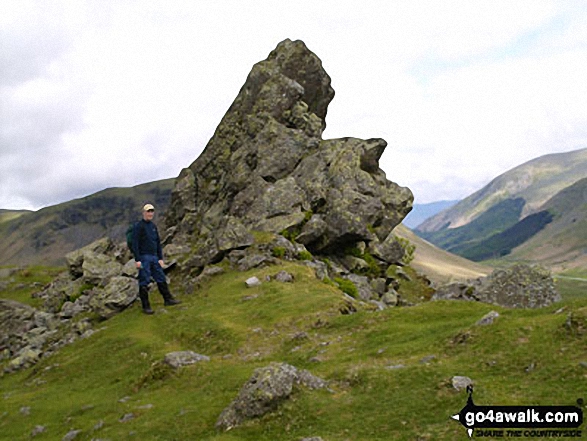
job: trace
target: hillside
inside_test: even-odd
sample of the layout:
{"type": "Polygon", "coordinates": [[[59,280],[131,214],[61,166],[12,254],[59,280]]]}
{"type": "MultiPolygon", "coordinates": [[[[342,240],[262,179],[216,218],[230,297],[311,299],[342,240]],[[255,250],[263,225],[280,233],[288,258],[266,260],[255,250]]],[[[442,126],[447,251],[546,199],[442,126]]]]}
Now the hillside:
{"type": "Polygon", "coordinates": [[[541,207],[541,213],[549,213],[552,217],[552,221],[545,226],[541,231],[528,240],[514,248],[509,258],[519,260],[530,260],[549,266],[556,272],[587,266],[587,177],[561,191],[541,207]]]}
{"type": "MultiPolygon", "coordinates": [[[[316,279],[310,269],[296,262],[241,273],[230,270],[214,277],[189,296],[180,284],[172,283],[172,289],[184,303],[178,307],[163,309],[161,298],[153,295],[154,316],[144,316],[137,305],[105,322],[94,323],[97,332],[40,361],[37,367],[0,377],[0,440],[28,439],[36,429],[35,440],[60,440],[71,431],[80,430],[77,439],[103,439],[251,441],[297,440],[318,435],[325,441],[422,440],[467,440],[465,429],[449,418],[466,404],[466,393],[450,386],[453,375],[466,375],[475,381],[475,402],[479,405],[574,405],[584,387],[584,341],[587,322],[587,302],[569,287],[563,303],[537,310],[511,310],[474,302],[430,302],[411,307],[399,307],[378,311],[362,309],[351,315],[339,313],[344,300],[341,291],[316,279]],[[328,381],[328,389],[314,390],[299,388],[270,413],[224,433],[214,429],[217,418],[256,369],[273,362],[286,362],[328,381]],[[174,370],[161,363],[166,353],[180,350],[191,350],[211,357],[209,361],[174,370]],[[294,274],[294,283],[268,282],[249,290],[243,281],[254,275],[261,279],[283,269],[294,274]],[[475,323],[492,309],[501,314],[493,325],[476,327],[475,323]],[[570,313],[576,324],[564,327],[570,313]],[[564,314],[554,313],[563,306],[564,314]]],[[[35,272],[29,272],[17,281],[35,282],[35,272]]],[[[19,293],[20,301],[30,302],[30,290],[19,293]]]]}
{"type": "Polygon", "coordinates": [[[10,221],[30,212],[29,210],[14,210],[0,209],[0,224],[10,221]]]}
{"type": "Polygon", "coordinates": [[[464,199],[454,206],[429,219],[418,227],[418,231],[424,233],[435,233],[457,228],[467,225],[487,212],[492,208],[505,201],[514,201],[520,198],[524,201],[523,206],[518,209],[516,221],[536,211],[548,200],[557,193],[587,175],[587,148],[574,151],[546,155],[530,161],[500,175],[483,188],[464,199]]]}
{"type": "Polygon", "coordinates": [[[130,188],[110,188],[86,197],[42,209],[35,212],[11,212],[9,219],[0,223],[0,265],[62,264],[64,255],[68,252],[88,244],[101,237],[108,236],[120,241],[124,240],[124,233],[129,222],[140,218],[140,210],[145,201],[149,201],[163,210],[169,203],[174,180],[168,179],[140,185],[130,188]]]}
{"type": "Polygon", "coordinates": [[[403,225],[399,225],[394,231],[397,236],[406,239],[415,246],[414,259],[410,265],[419,272],[425,275],[432,281],[438,284],[460,281],[486,276],[492,269],[491,267],[479,264],[443,250],[421,238],[403,225]]]}
{"type": "MultiPolygon", "coordinates": [[[[443,249],[475,261],[499,258],[509,255],[513,249],[523,244],[541,231],[553,220],[553,216],[561,217],[565,210],[571,210],[572,203],[560,206],[554,211],[550,209],[549,201],[568,187],[587,176],[587,149],[572,152],[545,156],[522,165],[498,177],[490,184],[462,201],[453,207],[431,218],[416,229],[415,233],[443,249]]],[[[534,256],[525,251],[523,260],[548,262],[538,255],[534,256]]],[[[572,232],[572,225],[565,239],[574,242],[573,235],[581,235],[580,231],[572,232]]]]}

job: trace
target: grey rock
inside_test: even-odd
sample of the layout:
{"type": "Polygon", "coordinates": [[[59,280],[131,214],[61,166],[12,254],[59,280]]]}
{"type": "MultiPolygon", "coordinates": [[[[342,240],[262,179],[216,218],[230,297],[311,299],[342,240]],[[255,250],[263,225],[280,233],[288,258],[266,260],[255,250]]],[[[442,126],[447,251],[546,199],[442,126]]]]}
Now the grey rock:
{"type": "Polygon", "coordinates": [[[245,285],[249,288],[261,285],[262,282],[255,276],[253,276],[245,281],[245,285]]]}
{"type": "Polygon", "coordinates": [[[386,369],[389,370],[396,370],[400,369],[405,368],[405,365],[401,364],[396,364],[398,365],[392,365],[386,366],[386,369]]]}
{"type": "Polygon", "coordinates": [[[36,425],[31,432],[31,437],[34,437],[46,431],[46,427],[41,425],[36,425]]]}
{"type": "Polygon", "coordinates": [[[374,300],[378,300],[378,296],[374,295],[368,277],[354,274],[349,274],[346,278],[355,284],[356,288],[357,287],[359,298],[365,301],[374,300]]]}
{"type": "Polygon", "coordinates": [[[531,266],[524,264],[516,264],[506,269],[497,269],[484,279],[479,279],[471,283],[454,283],[440,287],[433,296],[431,300],[461,300],[478,301],[513,308],[538,308],[548,306],[561,300],[561,296],[556,289],[551,275],[549,271],[538,266],[531,266]]]}
{"type": "Polygon", "coordinates": [[[328,267],[324,262],[316,260],[317,261],[304,261],[304,264],[309,267],[313,269],[315,273],[317,279],[321,280],[325,280],[328,276],[328,267]]]}
{"type": "Polygon", "coordinates": [[[389,289],[381,298],[381,300],[385,305],[390,306],[397,306],[399,302],[399,297],[398,293],[394,290],[393,289],[389,289]]]}
{"type": "Polygon", "coordinates": [[[82,432],[81,430],[70,430],[62,439],[62,441],[72,441],[78,437],[82,432]]]}
{"type": "Polygon", "coordinates": [[[476,294],[481,301],[513,308],[538,308],[548,306],[561,300],[561,296],[556,290],[553,279],[549,271],[541,267],[522,264],[516,264],[509,268],[496,270],[482,281],[481,285],[476,294]]]}
{"type": "Polygon", "coordinates": [[[285,40],[263,61],[254,66],[242,88],[201,155],[178,175],[166,219],[168,243],[179,246],[186,243],[194,245],[189,252],[203,257],[202,267],[214,260],[218,261],[232,250],[251,246],[252,242],[247,234],[254,230],[277,233],[287,230],[313,254],[328,254],[345,246],[376,241],[380,244],[377,253],[385,259],[396,259],[395,241],[390,234],[411,209],[413,197],[409,190],[387,180],[378,163],[386,147],[385,140],[348,138],[325,140],[321,138],[328,106],[334,95],[328,74],[324,71],[321,61],[300,41],[285,40]]]}
{"type": "Polygon", "coordinates": [[[398,264],[404,256],[404,250],[400,243],[397,240],[394,235],[390,234],[382,243],[377,240],[373,240],[369,243],[368,250],[373,256],[389,264],[398,264]]]}
{"type": "Polygon", "coordinates": [[[320,437],[307,437],[300,440],[301,441],[322,441],[324,440],[320,437]]]}
{"type": "Polygon", "coordinates": [[[104,318],[109,318],[125,309],[133,303],[138,296],[138,285],[136,281],[127,277],[117,276],[111,279],[104,289],[96,289],[89,302],[92,310],[104,318]]]}
{"type": "Polygon", "coordinates": [[[132,278],[137,278],[138,276],[138,271],[139,271],[136,267],[136,262],[133,257],[132,259],[128,260],[124,266],[123,267],[121,273],[122,276],[124,276],[132,278]]]}
{"type": "Polygon", "coordinates": [[[436,359],[436,356],[434,355],[424,356],[420,361],[420,364],[428,364],[432,362],[432,361],[436,359]]]}
{"type": "Polygon", "coordinates": [[[495,311],[490,311],[490,312],[483,316],[480,320],[476,322],[476,325],[480,326],[484,326],[493,324],[495,320],[495,319],[499,317],[499,313],[495,311]]]}
{"type": "Polygon", "coordinates": [[[387,290],[386,279],[382,278],[377,278],[370,281],[371,289],[372,287],[373,292],[379,296],[383,296],[387,290]]]}
{"type": "Polygon", "coordinates": [[[587,361],[581,361],[580,363],[579,361],[579,366],[584,367],[582,368],[587,368],[587,361]]]}
{"type": "Polygon", "coordinates": [[[269,256],[257,254],[254,254],[246,256],[238,262],[238,269],[244,272],[257,267],[261,266],[265,262],[269,261],[269,256]]]}
{"type": "Polygon", "coordinates": [[[277,273],[274,277],[275,280],[279,282],[286,283],[293,283],[294,279],[293,275],[287,272],[282,270],[277,273]]]}
{"type": "Polygon", "coordinates": [[[20,408],[20,413],[25,416],[29,416],[31,408],[29,406],[25,406],[20,408]]]}
{"type": "Polygon", "coordinates": [[[70,273],[73,278],[77,278],[83,276],[83,263],[87,256],[101,254],[105,254],[108,252],[113,250],[115,246],[111,239],[105,238],[94,242],[84,247],[69,253],[65,257],[70,273]]]}
{"type": "Polygon", "coordinates": [[[79,304],[75,304],[72,302],[68,301],[63,304],[60,314],[59,313],[60,317],[65,318],[71,318],[80,313],[83,312],[84,308],[80,305],[79,304]]]}
{"type": "Polygon", "coordinates": [[[135,419],[135,414],[133,413],[128,413],[124,415],[119,419],[120,424],[121,423],[125,423],[134,419],[135,419]]]}
{"type": "Polygon", "coordinates": [[[472,386],[474,384],[472,380],[468,377],[464,376],[455,376],[451,378],[451,383],[454,389],[458,391],[465,390],[468,386],[472,386]]]}
{"type": "Polygon", "coordinates": [[[111,257],[104,254],[88,253],[84,255],[84,260],[82,265],[83,277],[83,282],[98,286],[106,286],[113,277],[122,275],[123,266],[111,257]]]}
{"type": "Polygon", "coordinates": [[[313,389],[326,388],[326,382],[306,371],[299,370],[293,366],[283,363],[273,363],[266,367],[256,369],[251,377],[241,389],[237,396],[229,406],[223,410],[216,423],[216,427],[221,430],[228,430],[241,424],[249,419],[261,416],[276,409],[280,403],[290,397],[296,386],[303,386],[313,389]]]}
{"type": "Polygon", "coordinates": [[[172,367],[177,368],[193,364],[204,361],[210,361],[209,357],[204,355],[198,354],[192,351],[182,351],[174,352],[166,354],[164,361],[172,367]]]}

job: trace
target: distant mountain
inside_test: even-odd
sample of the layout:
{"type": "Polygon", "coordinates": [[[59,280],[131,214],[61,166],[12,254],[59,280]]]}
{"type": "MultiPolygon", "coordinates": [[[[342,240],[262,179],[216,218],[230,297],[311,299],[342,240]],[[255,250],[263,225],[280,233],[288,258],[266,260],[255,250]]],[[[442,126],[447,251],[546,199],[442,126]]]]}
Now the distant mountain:
{"type": "MultiPolygon", "coordinates": [[[[587,148],[579,150],[546,155],[523,164],[499,176],[480,190],[467,197],[451,208],[442,212],[431,218],[418,227],[418,232],[429,233],[438,232],[465,226],[481,216],[493,207],[503,202],[516,205],[511,201],[521,198],[524,202],[518,214],[518,220],[539,210],[542,205],[558,192],[581,179],[587,176],[587,148]]],[[[496,227],[502,231],[512,225],[496,227]]]]}
{"type": "MultiPolygon", "coordinates": [[[[443,249],[476,261],[502,257],[507,255],[543,230],[552,222],[564,215],[559,201],[569,199],[563,191],[587,176],[587,148],[577,151],[543,156],[513,169],[496,178],[487,186],[450,208],[427,220],[416,229],[415,233],[443,249]],[[559,200],[558,210],[554,210],[551,204],[559,200]],[[560,192],[562,196],[555,198],[560,192]]],[[[526,260],[535,260],[532,255],[525,253],[526,260]]],[[[581,234],[578,230],[571,234],[581,234]]]]}
{"type": "Polygon", "coordinates": [[[62,264],[64,255],[68,252],[77,249],[102,237],[108,236],[120,241],[124,240],[125,229],[130,222],[139,219],[142,206],[147,200],[159,208],[158,213],[162,213],[169,206],[174,179],[168,179],[127,188],[110,188],[86,197],[42,209],[35,212],[0,210],[0,265],[21,265],[40,264],[49,265],[62,264]]]}
{"type": "Polygon", "coordinates": [[[415,229],[421,224],[429,218],[439,213],[440,212],[453,206],[460,201],[456,200],[444,200],[435,202],[423,204],[414,204],[411,212],[404,219],[402,223],[410,229],[415,229]]]}
{"type": "Polygon", "coordinates": [[[535,215],[550,216],[550,221],[529,239],[512,248],[510,258],[517,260],[529,260],[544,264],[557,271],[587,266],[587,177],[559,192],[542,206],[540,211],[535,215]]]}

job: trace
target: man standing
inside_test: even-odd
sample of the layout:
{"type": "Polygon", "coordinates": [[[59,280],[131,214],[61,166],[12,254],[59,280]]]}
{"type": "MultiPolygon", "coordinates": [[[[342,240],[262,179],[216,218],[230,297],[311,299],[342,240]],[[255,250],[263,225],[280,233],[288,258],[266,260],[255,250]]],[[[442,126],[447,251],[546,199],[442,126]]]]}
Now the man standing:
{"type": "Polygon", "coordinates": [[[157,284],[159,291],[163,297],[165,306],[172,306],[180,303],[180,301],[174,299],[171,294],[168,287],[163,269],[164,264],[161,244],[157,228],[153,221],[154,213],[154,206],[150,204],[146,204],[143,208],[143,219],[134,225],[133,234],[132,250],[139,273],[139,295],[142,305],[143,312],[146,314],[153,314],[149,301],[149,285],[152,277],[157,284]]]}

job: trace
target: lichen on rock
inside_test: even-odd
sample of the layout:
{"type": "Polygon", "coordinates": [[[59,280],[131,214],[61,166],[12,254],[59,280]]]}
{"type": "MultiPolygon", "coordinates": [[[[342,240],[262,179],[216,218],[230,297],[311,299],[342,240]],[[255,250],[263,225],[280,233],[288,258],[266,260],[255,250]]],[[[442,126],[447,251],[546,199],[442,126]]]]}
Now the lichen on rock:
{"type": "Polygon", "coordinates": [[[301,41],[284,40],[267,58],[254,66],[239,93],[200,156],[178,176],[167,216],[166,252],[173,253],[196,273],[207,264],[219,262],[234,250],[242,250],[252,245],[251,234],[255,232],[286,233],[289,238],[304,245],[309,253],[323,255],[339,254],[360,242],[368,245],[375,259],[383,266],[398,262],[403,252],[390,233],[411,210],[413,198],[411,191],[388,180],[379,166],[379,160],[388,143],[381,139],[364,140],[351,137],[325,140],[321,136],[326,124],[327,108],[334,96],[330,78],[318,57],[301,41]]]}

